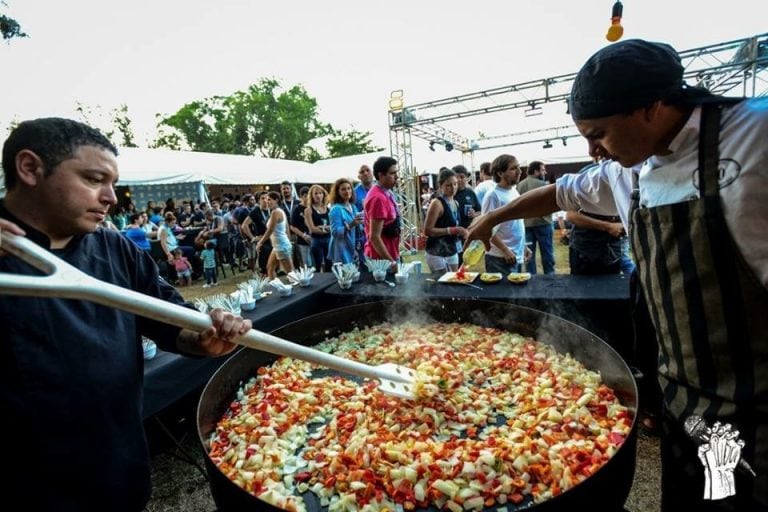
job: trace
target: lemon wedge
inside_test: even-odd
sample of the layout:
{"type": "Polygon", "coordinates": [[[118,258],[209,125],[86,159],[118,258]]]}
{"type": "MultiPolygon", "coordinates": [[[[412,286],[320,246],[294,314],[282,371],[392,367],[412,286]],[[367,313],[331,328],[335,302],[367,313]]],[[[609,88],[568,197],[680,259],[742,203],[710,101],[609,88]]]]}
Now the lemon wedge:
{"type": "Polygon", "coordinates": [[[528,282],[531,278],[531,273],[520,273],[514,272],[509,274],[507,278],[511,283],[518,284],[523,284],[528,282]]]}
{"type": "Polygon", "coordinates": [[[480,280],[485,283],[494,283],[499,282],[502,278],[503,277],[501,273],[482,273],[480,276],[480,280]]]}

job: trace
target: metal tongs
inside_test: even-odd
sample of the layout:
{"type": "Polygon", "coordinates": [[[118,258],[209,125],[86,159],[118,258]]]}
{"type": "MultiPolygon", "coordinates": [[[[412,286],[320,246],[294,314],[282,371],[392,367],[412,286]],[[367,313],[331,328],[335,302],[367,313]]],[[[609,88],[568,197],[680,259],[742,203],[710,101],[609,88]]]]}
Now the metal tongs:
{"type": "MultiPolygon", "coordinates": [[[[2,232],[0,236],[0,247],[46,274],[42,276],[19,275],[0,272],[0,294],[6,295],[54,297],[86,300],[201,333],[212,325],[210,316],[201,312],[177,305],[102,281],[87,275],[26,238],[2,232]]],[[[383,392],[397,397],[411,399],[415,397],[413,388],[415,373],[412,369],[391,363],[374,366],[368,365],[302,346],[260,331],[253,329],[241,337],[233,340],[236,344],[270,353],[298,359],[353,375],[380,380],[379,389],[383,392]]]]}

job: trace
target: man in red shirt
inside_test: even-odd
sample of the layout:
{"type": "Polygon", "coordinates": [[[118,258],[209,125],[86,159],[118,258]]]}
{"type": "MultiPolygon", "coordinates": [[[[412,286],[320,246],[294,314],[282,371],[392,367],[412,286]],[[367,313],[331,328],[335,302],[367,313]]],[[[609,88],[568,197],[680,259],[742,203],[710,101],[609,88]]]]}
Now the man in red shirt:
{"type": "Polygon", "coordinates": [[[366,242],[364,252],[366,257],[372,259],[382,259],[389,260],[395,265],[399,259],[399,250],[401,223],[397,202],[392,190],[396,184],[398,171],[397,162],[394,158],[382,156],[375,161],[373,168],[376,184],[371,187],[364,202],[366,242]]]}

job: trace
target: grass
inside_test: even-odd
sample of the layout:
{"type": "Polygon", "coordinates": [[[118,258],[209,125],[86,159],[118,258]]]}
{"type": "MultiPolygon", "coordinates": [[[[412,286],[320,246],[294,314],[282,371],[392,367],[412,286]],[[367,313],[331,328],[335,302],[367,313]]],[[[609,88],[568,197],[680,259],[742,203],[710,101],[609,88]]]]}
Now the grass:
{"type": "Polygon", "coordinates": [[[238,284],[251,278],[252,272],[240,272],[233,274],[227,267],[227,278],[223,277],[219,272],[218,282],[218,286],[210,288],[202,288],[205,283],[205,278],[199,279],[189,286],[181,287],[176,288],[186,300],[191,302],[198,298],[203,299],[210,296],[223,293],[231,293],[237,291],[238,284]]]}

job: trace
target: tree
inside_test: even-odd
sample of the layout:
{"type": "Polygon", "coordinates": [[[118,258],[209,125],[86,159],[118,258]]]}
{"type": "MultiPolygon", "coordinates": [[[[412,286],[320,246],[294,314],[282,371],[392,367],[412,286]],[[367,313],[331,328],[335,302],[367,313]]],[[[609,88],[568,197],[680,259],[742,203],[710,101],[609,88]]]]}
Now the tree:
{"type": "Polygon", "coordinates": [[[120,141],[118,144],[124,147],[139,147],[136,143],[131,124],[132,124],[132,120],[128,116],[128,108],[126,104],[121,104],[120,106],[112,110],[112,124],[121,137],[120,141]]]}
{"type": "Polygon", "coordinates": [[[363,132],[353,129],[348,132],[338,131],[334,130],[326,142],[326,148],[329,153],[328,158],[332,158],[353,155],[382,151],[384,148],[374,146],[371,140],[372,132],[363,132]]]}
{"type": "Polygon", "coordinates": [[[160,114],[156,114],[158,130],[158,134],[156,139],[148,144],[148,148],[165,148],[177,151],[182,150],[188,150],[189,148],[184,145],[182,140],[182,136],[179,131],[161,124],[162,117],[160,114]]]}
{"type": "Polygon", "coordinates": [[[91,107],[77,100],[75,109],[84,123],[97,129],[103,133],[107,138],[117,145],[125,147],[138,147],[132,128],[132,121],[129,116],[127,104],[123,104],[111,110],[108,116],[105,113],[103,108],[99,105],[91,107]]]}
{"type": "Polygon", "coordinates": [[[302,86],[296,85],[287,90],[281,90],[281,84],[276,79],[262,79],[259,83],[251,85],[244,91],[237,91],[228,96],[216,96],[186,104],[174,114],[163,118],[158,124],[158,129],[165,127],[174,129],[193,151],[251,155],[259,153],[264,157],[300,160],[308,160],[317,156],[306,144],[311,140],[329,133],[333,129],[318,119],[318,108],[316,100],[307,93],[302,86]]]}
{"type": "MultiPolygon", "coordinates": [[[[9,41],[13,38],[24,38],[29,36],[22,31],[19,23],[14,19],[0,13],[0,32],[5,41],[9,41]]],[[[7,7],[7,3],[3,1],[0,1],[0,6],[7,7]]]]}

